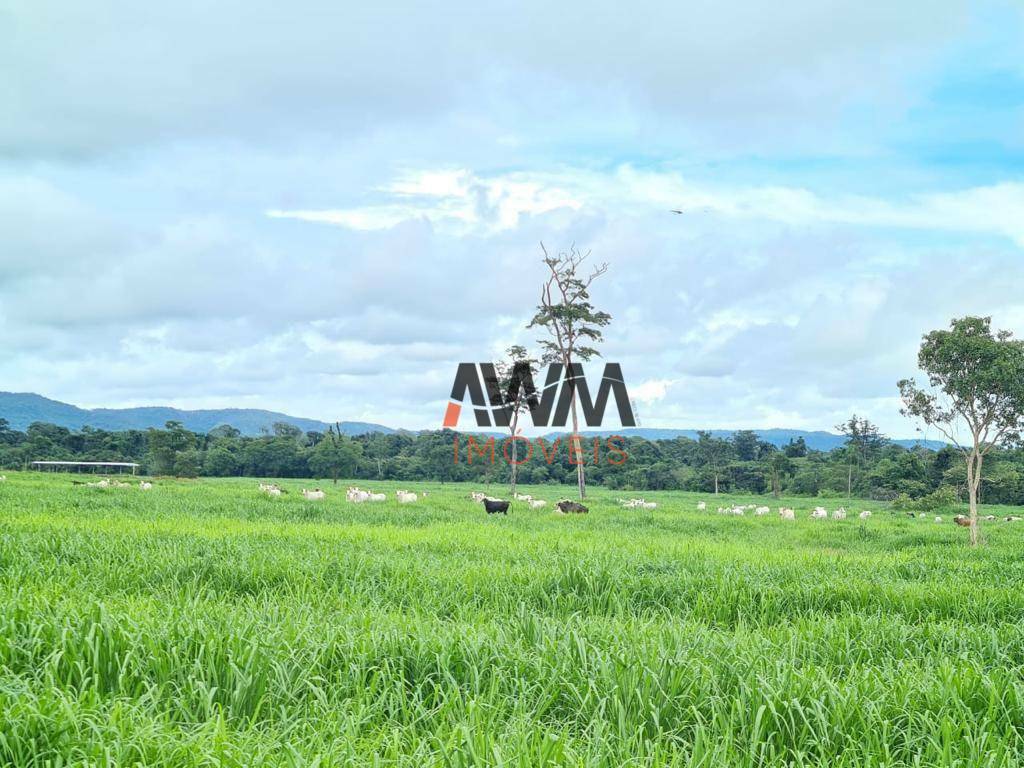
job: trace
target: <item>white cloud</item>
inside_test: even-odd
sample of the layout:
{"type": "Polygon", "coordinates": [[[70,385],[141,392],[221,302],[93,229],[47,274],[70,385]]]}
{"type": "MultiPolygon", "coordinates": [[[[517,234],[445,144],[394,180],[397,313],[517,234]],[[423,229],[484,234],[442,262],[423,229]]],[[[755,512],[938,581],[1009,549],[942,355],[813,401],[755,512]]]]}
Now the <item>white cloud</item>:
{"type": "MultiPolygon", "coordinates": [[[[919,140],[920,113],[932,106],[937,86],[987,63],[962,60],[963,45],[988,50],[985,27],[964,2],[874,4],[857,2],[643,4],[405,7],[302,1],[283,10],[275,2],[61,4],[42,0],[0,13],[0,171],[0,374],[5,388],[33,390],[83,404],[259,405],[321,418],[359,418],[410,427],[436,426],[455,363],[483,358],[536,336],[522,328],[537,300],[540,239],[557,249],[575,241],[612,267],[594,287],[594,302],[614,315],[602,348],[606,359],[620,362],[648,425],[829,427],[856,407],[896,434],[910,432],[895,410],[894,381],[914,371],[918,335],[966,312],[993,314],[998,325],[1020,325],[1024,187],[1011,171],[1019,165],[1019,124],[1000,112],[985,125],[985,162],[970,161],[970,108],[957,103],[959,133],[919,140]]],[[[1020,57],[1012,44],[1004,69],[1020,57]]]]}
{"type": "Polygon", "coordinates": [[[514,228],[522,215],[533,215],[564,208],[574,211],[590,206],[606,214],[684,211],[679,224],[692,226],[695,218],[762,220],[790,226],[845,225],[978,234],[1007,237],[1024,247],[1024,183],[1009,182],[938,193],[915,194],[903,199],[821,195],[804,188],[780,186],[728,187],[689,182],[676,171],[641,171],[626,165],[605,173],[570,168],[552,172],[518,172],[487,177],[472,176],[468,171],[425,171],[406,175],[382,188],[398,201],[347,209],[268,211],[269,216],[340,225],[356,229],[385,229],[409,219],[422,218],[456,233],[514,228]]]}
{"type": "Polygon", "coordinates": [[[535,1],[506,5],[453,2],[440,9],[416,3],[360,5],[304,0],[285,6],[265,0],[154,2],[138,7],[111,0],[80,4],[39,0],[0,9],[0,70],[4,71],[5,120],[0,121],[0,151],[38,156],[119,153],[123,148],[204,139],[274,142],[299,134],[349,138],[396,124],[411,124],[419,130],[436,118],[450,119],[461,135],[496,122],[492,140],[506,147],[530,134],[598,137],[619,126],[648,131],[660,142],[663,128],[705,141],[758,148],[768,142],[830,141],[842,112],[866,100],[898,115],[910,101],[904,75],[932,63],[964,30],[970,5],[962,0],[918,1],[881,5],[845,0],[825,4],[804,0],[766,7],[747,2],[643,3],[627,8],[612,2],[552,5],[535,1]]]}
{"type": "Polygon", "coordinates": [[[457,234],[475,230],[490,232],[515,228],[522,216],[542,214],[562,208],[578,211],[582,203],[560,188],[530,179],[528,174],[513,173],[486,179],[474,176],[467,171],[441,171],[410,172],[382,188],[397,202],[346,209],[304,210],[268,210],[267,215],[272,218],[289,218],[312,222],[332,224],[360,230],[388,229],[405,220],[424,219],[445,230],[457,234]]]}
{"type": "Polygon", "coordinates": [[[649,379],[642,382],[629,388],[629,392],[631,397],[643,403],[653,403],[664,399],[670,386],[676,382],[665,379],[649,379]]]}

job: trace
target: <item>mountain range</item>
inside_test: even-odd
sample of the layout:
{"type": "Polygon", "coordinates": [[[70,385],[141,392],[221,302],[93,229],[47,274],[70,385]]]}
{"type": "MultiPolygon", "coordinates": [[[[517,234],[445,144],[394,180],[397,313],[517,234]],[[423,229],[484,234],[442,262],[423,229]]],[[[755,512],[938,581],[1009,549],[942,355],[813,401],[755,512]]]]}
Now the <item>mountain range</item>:
{"type": "MultiPolygon", "coordinates": [[[[162,428],[167,421],[179,421],[187,430],[204,433],[222,424],[233,426],[245,435],[256,436],[270,430],[275,422],[285,422],[306,431],[326,431],[330,424],[319,420],[296,417],[274,411],[235,408],[225,409],[185,410],[168,407],[143,407],[112,409],[103,408],[85,409],[31,393],[0,392],[0,418],[6,419],[12,428],[24,431],[32,422],[46,422],[77,431],[85,426],[112,431],[135,429],[162,428]]],[[[348,436],[374,432],[392,433],[398,431],[382,425],[352,421],[340,422],[342,432],[348,436]]]]}
{"type": "MultiPolygon", "coordinates": [[[[271,430],[274,422],[285,422],[306,431],[326,431],[328,422],[259,409],[221,409],[187,410],[168,407],[103,408],[86,409],[31,393],[0,392],[0,418],[6,419],[11,428],[23,431],[33,422],[51,423],[77,431],[86,426],[111,431],[134,429],[162,428],[167,421],[180,421],[187,430],[204,433],[224,423],[234,427],[244,435],[257,436],[271,430]]],[[[763,440],[780,447],[801,436],[809,448],[826,452],[844,444],[846,437],[828,432],[773,428],[752,430],[763,440]]],[[[697,429],[626,428],[622,429],[586,432],[595,436],[616,434],[653,440],[666,440],[681,437],[697,439],[697,429]]],[[[401,430],[374,423],[343,420],[340,424],[342,432],[350,436],[375,432],[393,433],[401,430]]],[[[937,450],[946,444],[935,440],[895,439],[894,443],[907,447],[920,445],[937,450]]],[[[716,437],[729,438],[736,430],[708,430],[716,437]]]]}

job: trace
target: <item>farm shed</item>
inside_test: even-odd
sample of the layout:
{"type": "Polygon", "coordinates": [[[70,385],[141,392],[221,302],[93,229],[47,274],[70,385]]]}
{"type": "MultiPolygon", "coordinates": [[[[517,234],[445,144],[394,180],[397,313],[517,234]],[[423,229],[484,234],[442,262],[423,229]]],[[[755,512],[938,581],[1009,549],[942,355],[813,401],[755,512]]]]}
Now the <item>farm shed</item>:
{"type": "Polygon", "coordinates": [[[135,475],[139,464],[131,462],[106,462],[84,461],[44,461],[31,461],[32,469],[43,471],[52,471],[83,472],[81,471],[111,473],[116,472],[120,474],[130,470],[131,474],[135,475]]]}

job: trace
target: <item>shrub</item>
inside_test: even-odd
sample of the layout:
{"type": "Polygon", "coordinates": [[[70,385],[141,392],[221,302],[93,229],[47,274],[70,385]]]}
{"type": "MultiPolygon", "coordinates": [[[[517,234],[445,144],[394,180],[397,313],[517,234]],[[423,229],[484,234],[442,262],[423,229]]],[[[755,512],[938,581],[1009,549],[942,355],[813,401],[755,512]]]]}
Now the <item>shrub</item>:
{"type": "Polygon", "coordinates": [[[905,493],[899,493],[892,501],[892,507],[897,510],[904,511],[912,510],[917,508],[915,500],[905,493]]]}
{"type": "Polygon", "coordinates": [[[928,512],[957,504],[957,498],[955,490],[948,486],[941,486],[936,490],[917,499],[913,499],[905,493],[898,494],[892,501],[892,507],[897,510],[906,511],[921,511],[928,512]]]}
{"type": "Polygon", "coordinates": [[[917,500],[917,508],[923,511],[933,511],[940,508],[952,506],[957,503],[957,499],[956,494],[953,488],[946,486],[940,486],[939,488],[917,500]]]}

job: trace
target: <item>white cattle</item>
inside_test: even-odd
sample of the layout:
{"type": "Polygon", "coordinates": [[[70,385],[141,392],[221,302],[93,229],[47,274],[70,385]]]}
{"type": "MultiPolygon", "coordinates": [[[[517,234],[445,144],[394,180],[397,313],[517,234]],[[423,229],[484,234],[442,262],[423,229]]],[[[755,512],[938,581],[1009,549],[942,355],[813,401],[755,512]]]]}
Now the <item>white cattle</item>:
{"type": "Polygon", "coordinates": [[[734,506],[730,512],[735,516],[744,516],[745,509],[743,506],[734,506]]]}
{"type": "Polygon", "coordinates": [[[697,510],[700,511],[705,511],[706,509],[706,502],[702,501],[699,501],[697,505],[697,510]]]}
{"type": "Polygon", "coordinates": [[[416,493],[408,492],[400,489],[396,494],[399,503],[412,503],[417,501],[418,497],[416,493]]]}
{"type": "Polygon", "coordinates": [[[274,497],[280,497],[282,493],[281,489],[274,487],[266,489],[266,492],[269,496],[274,497]]]}
{"type": "Polygon", "coordinates": [[[104,478],[99,481],[95,482],[87,482],[86,485],[90,487],[106,488],[111,486],[110,481],[104,478]]]}
{"type": "Polygon", "coordinates": [[[817,507],[811,511],[810,516],[811,519],[828,519],[828,511],[821,507],[817,507]]]}
{"type": "Polygon", "coordinates": [[[356,503],[362,503],[371,500],[371,494],[368,492],[355,487],[348,487],[346,494],[346,498],[349,502],[356,503]]]}
{"type": "Polygon", "coordinates": [[[381,502],[386,501],[386,493],[376,493],[370,492],[368,495],[368,501],[375,502],[381,502]]]}
{"type": "Polygon", "coordinates": [[[859,514],[859,518],[862,520],[866,520],[872,516],[872,512],[869,510],[864,510],[859,514]]]}
{"type": "Polygon", "coordinates": [[[303,497],[308,500],[320,500],[325,499],[325,492],[318,488],[310,490],[304,488],[300,491],[303,497]]]}
{"type": "Polygon", "coordinates": [[[530,508],[535,509],[543,508],[546,504],[546,500],[530,500],[529,503],[530,508]]]}
{"type": "Polygon", "coordinates": [[[1024,520],[1021,516],[1011,516],[1013,515],[1004,517],[1004,521],[1009,522],[1016,522],[1024,520]]]}
{"type": "Polygon", "coordinates": [[[5,475],[0,475],[0,482],[6,482],[6,478],[7,479],[5,475]]]}
{"type": "Polygon", "coordinates": [[[934,521],[936,523],[941,523],[942,521],[942,517],[940,516],[935,516],[934,521]]]}
{"type": "Polygon", "coordinates": [[[650,502],[642,501],[641,508],[648,509],[657,509],[657,502],[650,502]]]}
{"type": "Polygon", "coordinates": [[[770,512],[770,508],[766,506],[757,506],[755,510],[755,516],[762,516],[766,515],[770,512]]]}
{"type": "Polygon", "coordinates": [[[151,482],[144,481],[140,481],[139,488],[144,491],[150,490],[154,487],[151,482]]]}
{"type": "Polygon", "coordinates": [[[534,498],[531,495],[516,493],[515,492],[514,497],[517,500],[526,501],[530,501],[534,498]]]}
{"type": "Polygon", "coordinates": [[[795,520],[795,511],[791,508],[786,508],[784,507],[779,509],[780,517],[784,520],[795,520]]]}
{"type": "Polygon", "coordinates": [[[486,496],[484,493],[478,492],[472,492],[469,497],[475,502],[482,502],[486,496]]]}
{"type": "Polygon", "coordinates": [[[843,508],[835,510],[832,514],[832,518],[836,520],[842,520],[847,518],[847,511],[843,508]]]}
{"type": "Polygon", "coordinates": [[[261,482],[259,484],[259,489],[264,492],[271,491],[269,490],[275,489],[280,490],[279,486],[275,484],[265,484],[261,482]]]}

